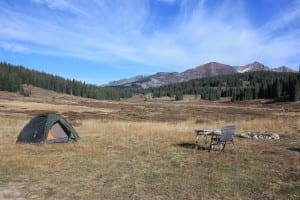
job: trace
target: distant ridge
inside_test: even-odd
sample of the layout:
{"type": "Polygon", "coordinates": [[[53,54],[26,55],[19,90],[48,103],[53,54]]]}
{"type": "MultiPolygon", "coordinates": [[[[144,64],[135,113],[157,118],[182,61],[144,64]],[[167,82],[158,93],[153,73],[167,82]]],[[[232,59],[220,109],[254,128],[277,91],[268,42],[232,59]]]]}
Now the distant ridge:
{"type": "Polygon", "coordinates": [[[136,76],[131,78],[118,80],[111,82],[106,86],[114,87],[129,88],[144,88],[157,87],[165,85],[183,82],[188,81],[193,79],[223,75],[239,73],[243,73],[255,71],[263,71],[286,72],[297,72],[287,67],[283,66],[276,68],[271,68],[256,61],[252,63],[242,66],[233,66],[216,62],[212,62],[201,65],[194,68],[189,69],[181,73],[175,72],[159,72],[155,74],[148,76],[136,76]]]}

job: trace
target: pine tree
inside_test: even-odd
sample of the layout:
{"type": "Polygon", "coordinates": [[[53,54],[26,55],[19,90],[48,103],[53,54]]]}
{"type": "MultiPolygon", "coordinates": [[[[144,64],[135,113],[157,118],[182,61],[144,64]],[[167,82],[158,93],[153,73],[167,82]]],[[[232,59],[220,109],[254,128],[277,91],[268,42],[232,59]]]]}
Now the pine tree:
{"type": "Polygon", "coordinates": [[[300,99],[300,82],[297,82],[295,89],[295,92],[294,101],[299,101],[300,99]]]}
{"type": "Polygon", "coordinates": [[[175,100],[178,101],[183,100],[183,96],[182,92],[177,92],[175,96],[175,100]]]}
{"type": "Polygon", "coordinates": [[[282,87],[281,82],[277,79],[276,78],[275,87],[275,98],[277,98],[281,97],[282,87]]]}

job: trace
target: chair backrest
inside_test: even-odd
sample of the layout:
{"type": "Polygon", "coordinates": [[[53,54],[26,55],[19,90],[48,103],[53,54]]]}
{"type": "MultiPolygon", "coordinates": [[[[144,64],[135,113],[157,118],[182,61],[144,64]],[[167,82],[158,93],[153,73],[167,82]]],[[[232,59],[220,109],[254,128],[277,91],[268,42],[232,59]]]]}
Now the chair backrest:
{"type": "Polygon", "coordinates": [[[221,141],[232,141],[233,139],[234,134],[235,130],[235,125],[225,125],[227,126],[223,126],[221,130],[221,141]]]}

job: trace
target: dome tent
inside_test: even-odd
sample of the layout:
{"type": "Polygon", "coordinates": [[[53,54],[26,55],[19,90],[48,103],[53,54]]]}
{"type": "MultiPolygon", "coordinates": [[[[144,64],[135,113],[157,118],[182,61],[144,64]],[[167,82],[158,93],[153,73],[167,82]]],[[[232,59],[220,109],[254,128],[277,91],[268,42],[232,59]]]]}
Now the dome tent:
{"type": "Polygon", "coordinates": [[[23,128],[18,137],[16,143],[63,143],[71,141],[77,141],[80,137],[71,125],[61,116],[57,114],[53,113],[46,113],[48,114],[43,114],[35,117],[23,128]]]}

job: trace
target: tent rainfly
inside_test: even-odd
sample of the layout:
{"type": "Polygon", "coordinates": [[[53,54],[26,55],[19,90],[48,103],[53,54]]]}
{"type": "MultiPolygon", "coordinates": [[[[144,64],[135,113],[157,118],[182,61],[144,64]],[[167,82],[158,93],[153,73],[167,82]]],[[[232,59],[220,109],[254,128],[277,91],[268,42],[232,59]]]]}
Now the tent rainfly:
{"type": "Polygon", "coordinates": [[[18,137],[16,143],[65,143],[71,141],[76,141],[80,138],[72,126],[61,116],[57,114],[51,113],[46,113],[48,114],[43,114],[35,117],[23,128],[18,137]]]}

